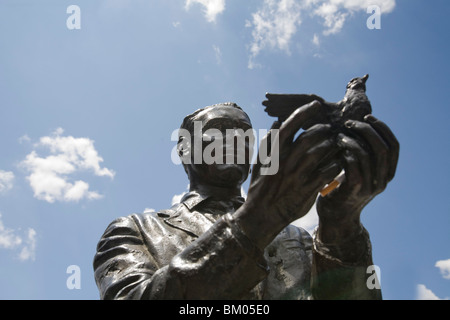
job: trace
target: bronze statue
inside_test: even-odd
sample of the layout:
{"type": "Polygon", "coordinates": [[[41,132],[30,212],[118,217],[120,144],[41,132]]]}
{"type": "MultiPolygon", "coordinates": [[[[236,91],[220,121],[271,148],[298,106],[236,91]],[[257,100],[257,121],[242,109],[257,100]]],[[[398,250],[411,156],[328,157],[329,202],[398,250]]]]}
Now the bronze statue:
{"type": "MultiPolygon", "coordinates": [[[[261,175],[262,164],[259,160],[253,167],[251,180],[246,201],[241,197],[241,185],[248,177],[251,165],[249,160],[242,164],[230,163],[183,163],[190,182],[190,190],[179,203],[169,209],[153,213],[135,214],[117,219],[110,224],[99,241],[94,261],[95,277],[102,299],[381,299],[381,289],[367,287],[367,268],[373,264],[369,235],[360,222],[361,211],[376,195],[382,192],[395,173],[400,145],[387,125],[370,115],[358,120],[345,120],[346,131],[337,132],[331,123],[319,123],[311,126],[295,138],[297,132],[323,111],[323,104],[317,100],[297,108],[284,119],[275,122],[266,139],[275,137],[279,144],[279,171],[272,175],[261,175]],[[307,213],[316,200],[319,222],[314,238],[304,230],[289,224],[307,213]],[[319,191],[343,170],[346,178],[339,187],[325,197],[317,196],[319,191]]],[[[192,132],[194,121],[200,121],[204,129],[215,128],[220,131],[252,128],[246,113],[233,102],[211,106],[198,110],[184,119],[181,129],[192,132]]],[[[180,138],[179,156],[190,158],[195,151],[192,144],[180,138]]],[[[247,142],[244,153],[251,153],[251,146],[247,142]]]]}

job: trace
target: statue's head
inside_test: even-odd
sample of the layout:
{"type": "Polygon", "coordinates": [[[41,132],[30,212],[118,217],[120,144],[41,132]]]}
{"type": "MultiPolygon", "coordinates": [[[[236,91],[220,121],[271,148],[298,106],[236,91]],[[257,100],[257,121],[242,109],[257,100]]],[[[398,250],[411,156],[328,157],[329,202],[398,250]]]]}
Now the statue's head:
{"type": "Polygon", "coordinates": [[[195,181],[206,184],[223,187],[230,187],[239,186],[247,179],[250,169],[254,138],[251,122],[247,114],[235,103],[222,103],[200,109],[185,117],[180,129],[177,150],[191,182],[195,181]]]}

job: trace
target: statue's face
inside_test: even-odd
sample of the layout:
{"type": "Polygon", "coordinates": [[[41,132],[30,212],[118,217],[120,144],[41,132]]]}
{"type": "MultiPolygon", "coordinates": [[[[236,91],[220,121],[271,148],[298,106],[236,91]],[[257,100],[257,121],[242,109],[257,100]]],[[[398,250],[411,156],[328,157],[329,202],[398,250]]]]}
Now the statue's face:
{"type": "MultiPolygon", "coordinates": [[[[201,164],[194,160],[194,152],[191,152],[191,163],[188,170],[203,182],[218,186],[226,186],[231,187],[241,185],[247,178],[249,173],[254,137],[249,117],[241,110],[233,107],[219,106],[218,107],[208,108],[198,114],[193,120],[197,122],[197,128],[201,127],[201,141],[202,159],[201,164]]],[[[197,139],[197,144],[192,141],[192,148],[199,147],[199,131],[194,131],[195,136],[192,140],[197,139]]]]}

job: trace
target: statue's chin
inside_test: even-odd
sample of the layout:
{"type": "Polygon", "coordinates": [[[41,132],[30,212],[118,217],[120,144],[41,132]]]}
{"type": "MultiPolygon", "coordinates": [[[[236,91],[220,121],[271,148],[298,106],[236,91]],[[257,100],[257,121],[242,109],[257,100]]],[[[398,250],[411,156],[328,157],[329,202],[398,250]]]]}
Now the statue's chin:
{"type": "Polygon", "coordinates": [[[239,183],[243,183],[247,177],[248,173],[245,165],[231,164],[220,164],[215,166],[214,173],[214,178],[217,184],[224,185],[235,185],[239,183]]]}

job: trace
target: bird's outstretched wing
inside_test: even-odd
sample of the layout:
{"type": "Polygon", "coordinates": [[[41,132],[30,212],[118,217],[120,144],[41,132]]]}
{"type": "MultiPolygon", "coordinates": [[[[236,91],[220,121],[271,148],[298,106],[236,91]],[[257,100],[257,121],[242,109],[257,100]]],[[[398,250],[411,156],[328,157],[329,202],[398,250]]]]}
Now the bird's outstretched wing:
{"type": "Polygon", "coordinates": [[[279,122],[285,121],[297,108],[312,102],[316,100],[322,103],[326,103],[323,98],[313,94],[278,94],[266,93],[266,100],[261,103],[266,107],[265,110],[269,116],[278,117],[279,122]]]}

